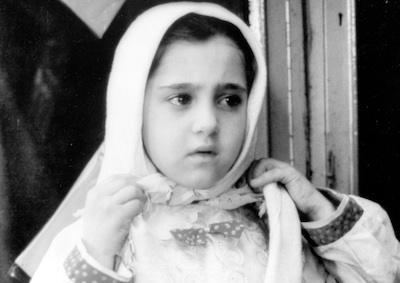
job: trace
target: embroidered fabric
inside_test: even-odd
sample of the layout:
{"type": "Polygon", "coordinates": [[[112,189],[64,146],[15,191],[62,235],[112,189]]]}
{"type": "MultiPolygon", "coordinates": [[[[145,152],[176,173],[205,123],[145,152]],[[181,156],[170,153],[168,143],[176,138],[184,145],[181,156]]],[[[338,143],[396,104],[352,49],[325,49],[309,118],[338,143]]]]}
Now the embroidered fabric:
{"type": "Polygon", "coordinates": [[[354,199],[350,197],[348,202],[342,214],[326,225],[322,227],[313,229],[305,229],[305,235],[310,243],[314,246],[326,245],[336,241],[344,236],[347,232],[351,230],[363,214],[363,210],[360,205],[358,205],[354,199]]]}
{"type": "Polygon", "coordinates": [[[210,224],[208,228],[176,229],[170,231],[173,236],[174,236],[175,240],[181,243],[186,245],[197,246],[202,246],[206,245],[209,240],[209,235],[216,234],[222,235],[227,238],[240,238],[242,233],[244,229],[244,225],[239,221],[235,220],[233,221],[227,221],[210,224]]]}
{"type": "MultiPolygon", "coordinates": [[[[224,275],[227,281],[220,282],[251,282],[244,271],[238,267],[243,267],[245,252],[237,247],[244,244],[254,247],[254,251],[252,264],[264,266],[268,263],[267,243],[264,235],[269,234],[265,231],[268,227],[259,228],[257,217],[249,209],[242,208],[234,212],[223,213],[227,219],[234,220],[245,226],[239,238],[230,238],[218,233],[210,236],[210,247],[183,245],[169,232],[161,234],[158,242],[162,246],[168,245],[172,248],[163,254],[169,259],[179,255],[174,261],[176,263],[173,269],[176,274],[179,269],[178,276],[184,282],[202,282],[205,276],[201,271],[203,267],[198,263],[196,268],[187,268],[191,257],[195,256],[200,250],[202,255],[209,253],[214,254],[214,261],[226,271],[224,275]]],[[[354,199],[350,198],[343,212],[329,224],[319,228],[311,229],[305,229],[306,236],[309,242],[315,246],[324,245],[334,242],[344,236],[357,222],[363,214],[363,209],[356,203],[354,199]]],[[[75,283],[92,282],[123,282],[113,278],[92,266],[84,259],[76,247],[65,260],[64,267],[69,278],[75,283]]],[[[206,225],[205,217],[213,215],[209,220],[211,222],[222,217],[220,213],[214,214],[216,210],[210,209],[208,214],[192,208],[199,205],[192,205],[189,215],[182,215],[186,224],[181,227],[201,229],[206,225]]],[[[126,249],[132,257],[124,260],[123,267],[129,269],[134,275],[136,271],[135,247],[133,238],[130,236],[126,249]]],[[[173,274],[166,274],[171,282],[179,282],[173,274]]],[[[174,213],[180,212],[176,206],[174,213]]]]}
{"type": "MultiPolygon", "coordinates": [[[[228,211],[197,204],[185,206],[173,207],[162,205],[153,206],[151,211],[142,225],[136,226],[137,233],[131,233],[128,243],[129,253],[133,256],[130,260],[125,259],[121,267],[130,270],[133,274],[136,282],[262,282],[268,261],[267,242],[265,235],[267,235],[266,227],[262,227],[257,224],[258,220],[256,213],[244,207],[234,211],[228,211]],[[204,246],[193,246],[177,241],[171,232],[172,227],[196,227],[197,230],[206,228],[218,233],[210,234],[208,244],[204,246]],[[233,223],[232,228],[240,228],[241,233],[234,237],[228,237],[223,233],[232,230],[219,227],[220,223],[233,223]],[[164,223],[163,227],[160,227],[160,223],[164,223]],[[154,231],[153,227],[157,227],[154,231]]],[[[122,282],[103,273],[87,263],[79,253],[79,249],[75,248],[65,261],[64,266],[68,276],[73,282],[83,283],[93,279],[99,282],[122,282]]]]}
{"type": "Polygon", "coordinates": [[[115,279],[97,269],[88,263],[82,256],[80,252],[76,246],[71,252],[66,259],[64,263],[64,268],[68,277],[72,282],[79,283],[99,283],[103,282],[112,283],[126,283],[126,282],[115,279]]]}
{"type": "Polygon", "coordinates": [[[162,205],[153,206],[151,212],[135,222],[135,229],[131,230],[129,240],[129,253],[121,255],[124,260],[122,265],[133,273],[137,282],[263,282],[268,259],[266,233],[257,223],[257,215],[244,208],[233,211],[228,211],[199,204],[184,206],[174,207],[162,205]],[[207,244],[190,244],[193,242],[177,239],[174,234],[178,231],[187,231],[192,237],[194,232],[209,230],[218,233],[211,233],[207,235],[207,244]],[[240,228],[241,233],[234,237],[224,235],[228,230],[222,229],[215,223],[237,223],[231,227],[240,228]]]}

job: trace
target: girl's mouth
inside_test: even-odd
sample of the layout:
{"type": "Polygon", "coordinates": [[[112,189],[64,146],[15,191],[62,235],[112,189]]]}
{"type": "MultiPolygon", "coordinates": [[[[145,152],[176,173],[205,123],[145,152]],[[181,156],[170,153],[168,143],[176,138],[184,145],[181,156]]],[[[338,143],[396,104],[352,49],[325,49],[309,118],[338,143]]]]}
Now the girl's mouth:
{"type": "Polygon", "coordinates": [[[212,151],[196,151],[198,152],[194,152],[193,155],[202,155],[206,156],[208,155],[212,156],[216,156],[216,153],[212,151]]]}
{"type": "Polygon", "coordinates": [[[200,145],[202,146],[195,147],[193,151],[192,150],[192,154],[211,154],[215,155],[217,154],[217,150],[216,146],[212,145],[200,145]]]}
{"type": "Polygon", "coordinates": [[[215,148],[210,146],[203,146],[197,148],[189,154],[189,157],[194,160],[200,162],[209,162],[214,160],[218,154],[215,148]]]}

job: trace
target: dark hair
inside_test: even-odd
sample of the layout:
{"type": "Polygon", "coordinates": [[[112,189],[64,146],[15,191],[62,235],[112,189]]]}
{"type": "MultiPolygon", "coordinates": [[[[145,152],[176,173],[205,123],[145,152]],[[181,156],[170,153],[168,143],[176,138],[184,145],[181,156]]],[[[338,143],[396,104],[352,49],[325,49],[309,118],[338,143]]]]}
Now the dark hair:
{"type": "Polygon", "coordinates": [[[163,37],[154,58],[150,69],[149,76],[151,76],[158,66],[168,46],[177,41],[181,41],[181,40],[194,42],[205,41],[216,35],[220,35],[225,36],[233,41],[243,53],[244,59],[247,86],[250,91],[254,78],[255,71],[254,62],[254,56],[250,47],[240,30],[234,25],[230,23],[213,17],[201,15],[193,13],[189,13],[179,19],[171,25],[163,37]]]}

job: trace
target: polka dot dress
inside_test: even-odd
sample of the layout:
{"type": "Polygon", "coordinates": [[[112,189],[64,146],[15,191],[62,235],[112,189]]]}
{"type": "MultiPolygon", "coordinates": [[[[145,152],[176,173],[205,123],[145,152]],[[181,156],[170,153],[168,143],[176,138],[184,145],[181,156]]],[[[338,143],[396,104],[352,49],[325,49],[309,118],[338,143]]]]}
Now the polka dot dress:
{"type": "Polygon", "coordinates": [[[358,205],[354,199],[350,198],[349,201],[344,209],[343,213],[336,218],[328,224],[322,227],[314,229],[306,229],[306,235],[310,243],[315,246],[319,246],[328,244],[333,242],[339,239],[345,235],[349,231],[350,231],[363,214],[363,209],[358,205]]]}
{"type": "Polygon", "coordinates": [[[92,266],[84,260],[82,256],[77,247],[75,247],[66,259],[64,263],[64,268],[68,277],[72,282],[77,283],[120,283],[124,282],[113,278],[103,273],[92,266]]]}
{"type": "Polygon", "coordinates": [[[207,229],[202,228],[180,229],[176,229],[171,231],[171,233],[177,241],[190,246],[205,246],[209,238],[207,234],[219,234],[225,237],[236,238],[240,238],[245,226],[239,221],[235,220],[233,221],[226,221],[224,222],[211,224],[207,229]]]}
{"type": "MultiPolygon", "coordinates": [[[[344,236],[356,223],[363,214],[363,209],[351,197],[349,201],[341,214],[328,224],[322,227],[311,229],[312,228],[305,229],[305,235],[310,243],[315,246],[325,245],[333,242],[344,236]]],[[[239,221],[226,221],[228,222],[213,223],[205,229],[198,228],[184,229],[178,229],[170,231],[178,243],[190,246],[206,247],[209,241],[209,235],[213,235],[231,238],[239,238],[244,230],[243,224],[239,221]]],[[[64,268],[69,279],[75,283],[121,283],[126,281],[121,281],[110,276],[97,269],[88,263],[82,256],[78,248],[76,246],[66,259],[64,263],[64,268]]],[[[237,274],[229,274],[229,276],[235,275],[237,278],[237,274]]],[[[237,280],[234,282],[241,282],[241,280],[237,280]]],[[[229,258],[233,258],[231,255],[229,258]]]]}

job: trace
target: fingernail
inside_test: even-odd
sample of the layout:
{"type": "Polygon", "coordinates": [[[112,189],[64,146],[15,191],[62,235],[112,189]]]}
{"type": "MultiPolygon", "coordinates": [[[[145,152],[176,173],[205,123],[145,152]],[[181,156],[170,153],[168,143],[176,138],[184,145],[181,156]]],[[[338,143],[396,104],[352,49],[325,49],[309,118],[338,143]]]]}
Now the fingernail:
{"type": "Polygon", "coordinates": [[[250,180],[250,185],[253,187],[257,187],[258,185],[257,178],[255,179],[250,180]]]}
{"type": "Polygon", "coordinates": [[[254,179],[250,181],[250,186],[253,188],[258,188],[260,185],[257,179],[254,179]]]}

